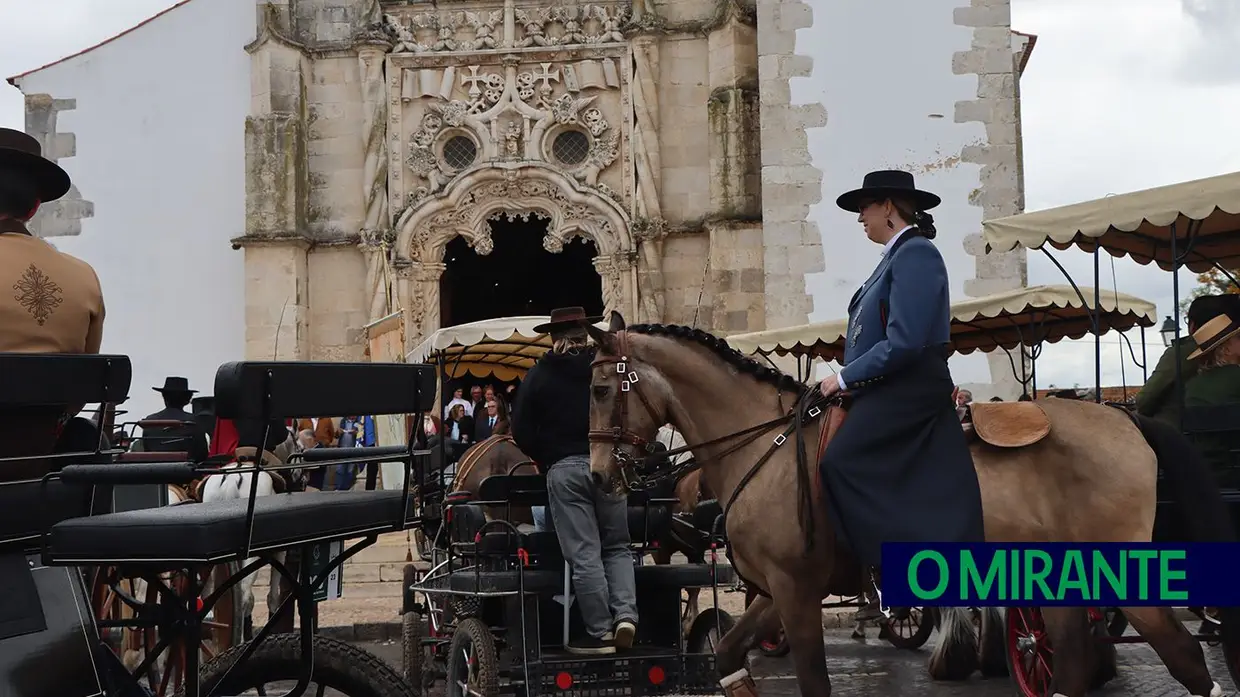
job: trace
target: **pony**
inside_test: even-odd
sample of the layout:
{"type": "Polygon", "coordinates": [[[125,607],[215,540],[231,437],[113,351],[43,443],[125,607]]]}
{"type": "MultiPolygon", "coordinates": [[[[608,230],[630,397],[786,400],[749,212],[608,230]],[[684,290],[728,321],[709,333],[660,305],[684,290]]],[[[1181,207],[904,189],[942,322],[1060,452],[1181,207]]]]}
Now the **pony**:
{"type": "MultiPolygon", "coordinates": [[[[818,425],[838,423],[837,405],[823,414],[811,387],[739,353],[720,338],[695,328],[648,324],[629,326],[613,311],[608,329],[585,326],[597,349],[591,384],[591,471],[600,484],[624,491],[643,457],[642,448],[665,422],[674,424],[693,447],[706,483],[722,500],[731,558],[737,575],[762,592],[717,646],[716,661],[728,697],[754,697],[758,691],[745,666],[746,653],[778,618],[785,630],[800,692],[808,697],[827,697],[831,692],[819,612],[813,611],[826,595],[837,594],[835,567],[848,556],[846,541],[837,537],[827,506],[832,494],[821,487],[814,457],[832,432],[818,425]]],[[[1049,400],[1027,406],[1041,411],[1050,431],[1024,447],[996,447],[975,440],[970,446],[982,493],[986,540],[993,542],[1141,542],[1152,540],[1160,467],[1177,501],[1192,502],[1177,509],[1185,532],[1194,541],[1234,541],[1227,510],[1210,472],[1186,439],[1171,427],[1106,405],[1066,400],[1049,400]]],[[[1121,609],[1164,661],[1172,676],[1196,696],[1221,694],[1206,665],[1202,649],[1168,608],[1138,607],[1121,609]]],[[[1043,608],[1054,656],[1054,695],[1082,697],[1090,687],[1102,652],[1091,636],[1086,608],[1043,608]]],[[[938,678],[964,679],[977,667],[976,637],[969,608],[944,608],[938,678]]],[[[1240,657],[1240,612],[1224,608],[1223,650],[1230,666],[1240,657]]]]}

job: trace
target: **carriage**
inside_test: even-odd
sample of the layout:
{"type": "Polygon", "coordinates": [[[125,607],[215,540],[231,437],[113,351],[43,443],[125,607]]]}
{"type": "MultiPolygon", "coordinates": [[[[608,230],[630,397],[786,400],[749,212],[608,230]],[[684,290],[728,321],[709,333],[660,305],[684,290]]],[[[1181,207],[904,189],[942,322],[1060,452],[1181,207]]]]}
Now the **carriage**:
{"type": "MultiPolygon", "coordinates": [[[[1153,262],[1172,275],[1173,302],[1180,306],[1180,269],[1185,268],[1196,274],[1214,270],[1236,284],[1230,270],[1240,265],[1240,173],[1232,173],[987,221],[983,233],[988,250],[1003,253],[1020,247],[1041,251],[1062,271],[1048,247],[1066,251],[1073,247],[1092,254],[1096,290],[1102,250],[1115,257],[1127,256],[1143,265],[1153,262]]],[[[1023,695],[1039,697],[1047,691],[1054,672],[1053,652],[1039,608],[1013,608],[1007,612],[1008,648],[1013,664],[1013,677],[1023,695]]],[[[1191,440],[1206,435],[1240,436],[1240,399],[1234,404],[1184,407],[1184,384],[1177,360],[1174,396],[1180,407],[1180,430],[1191,440]]],[[[1213,625],[1222,631],[1206,631],[1192,635],[1201,642],[1221,642],[1223,658],[1233,682],[1240,685],[1240,650],[1233,629],[1223,626],[1218,617],[1207,615],[1202,608],[1191,608],[1206,627],[1213,625]]],[[[1114,611],[1091,607],[1090,617],[1105,621],[1110,630],[1095,633],[1102,644],[1143,642],[1142,637],[1121,635],[1126,624],[1114,611]]],[[[1176,500],[1163,489],[1164,472],[1159,472],[1158,518],[1173,509],[1194,504],[1176,500]]],[[[1233,523],[1240,518],[1240,491],[1224,488],[1220,491],[1233,523]]],[[[1095,330],[1095,400],[1101,401],[1100,343],[1095,330]]],[[[1182,336],[1179,321],[1172,321],[1170,329],[1176,346],[1182,336]]],[[[1155,539],[1159,539],[1161,526],[1155,525],[1155,539]]],[[[1097,328],[1100,317],[1096,312],[1093,319],[1097,328]]],[[[1221,614],[1235,609],[1219,608],[1221,614]]]]}
{"type": "MultiPolygon", "coordinates": [[[[41,457],[50,474],[0,483],[0,574],[7,590],[0,620],[0,693],[22,697],[51,694],[67,697],[126,697],[151,694],[150,670],[161,661],[179,659],[185,680],[175,688],[179,694],[242,694],[270,683],[292,685],[291,697],[301,696],[312,682],[354,697],[409,697],[409,688],[395,671],[366,651],[315,634],[313,593],[341,563],[385,532],[403,530],[417,512],[408,488],[389,491],[305,492],[256,497],[258,476],[251,476],[248,495],[228,501],[105,512],[114,486],[186,484],[214,472],[202,463],[169,460],[177,454],[163,454],[164,461],[121,462],[100,435],[95,444],[41,457]],[[303,564],[290,581],[293,592],[275,611],[275,617],[251,640],[200,661],[217,607],[247,576],[268,565],[287,578],[293,575],[277,556],[286,549],[308,551],[322,541],[348,545],[316,573],[303,564]],[[87,583],[100,568],[112,568],[110,588],[130,612],[106,622],[91,617],[87,583]],[[107,632],[130,627],[144,629],[157,639],[137,666],[129,666],[107,645],[107,632]],[[156,591],[157,600],[131,597],[120,581],[139,578],[156,591]],[[300,627],[296,633],[277,634],[273,629],[296,608],[300,627]],[[229,575],[204,578],[204,571],[238,563],[243,568],[229,575]]],[[[216,375],[215,392],[219,417],[275,425],[283,419],[334,413],[421,413],[433,404],[435,375],[427,365],[272,363],[226,363],[216,375]]],[[[7,376],[0,407],[12,414],[76,404],[116,405],[127,398],[132,368],[126,356],[5,355],[0,355],[0,369],[7,376]]],[[[256,462],[234,471],[257,475],[287,467],[256,462]]],[[[32,459],[8,457],[0,466],[29,465],[32,459]]],[[[407,445],[402,459],[407,470],[418,456],[407,445]]],[[[324,464],[349,464],[368,461],[363,457],[324,464]]],[[[83,424],[70,421],[65,431],[83,424]]]]}
{"type": "MultiPolygon", "coordinates": [[[[1080,289],[1070,286],[1035,286],[963,301],[952,305],[951,351],[961,354],[999,350],[1007,351],[1014,375],[1028,395],[1036,392],[1036,356],[1045,342],[1053,343],[1065,338],[1080,338],[1093,329],[1093,289],[1080,289]]],[[[814,361],[840,361],[844,356],[848,320],[842,319],[777,329],[731,335],[726,341],[739,351],[771,360],[771,356],[795,358],[799,375],[810,377],[814,361]]],[[[1100,318],[1103,331],[1152,326],[1156,318],[1154,305],[1133,296],[1103,291],[1100,318]]],[[[907,618],[885,620],[880,626],[880,636],[898,648],[917,649],[924,645],[934,630],[936,614],[934,608],[913,608],[907,618]]],[[[759,648],[770,656],[786,652],[785,641],[764,640],[759,648]]],[[[984,671],[1004,670],[1002,656],[982,656],[984,671]]],[[[824,604],[824,608],[863,605],[866,598],[862,596],[824,604]]],[[[864,627],[859,624],[854,630],[854,638],[864,638],[864,627]]],[[[977,614],[979,628],[985,616],[977,614]]]]}
{"type": "MultiPolygon", "coordinates": [[[[437,448],[436,461],[416,485],[423,513],[419,523],[419,554],[425,564],[407,567],[402,636],[405,678],[422,694],[444,679],[448,695],[618,691],[635,694],[714,692],[717,684],[711,640],[730,629],[733,619],[718,607],[719,588],[732,582],[731,568],[710,549],[724,542],[711,532],[719,508],[706,505],[697,510],[696,518],[672,515],[678,500],[658,492],[638,492],[629,497],[629,528],[635,556],[641,561],[667,539],[674,525],[701,546],[696,564],[639,564],[635,570],[640,623],[633,648],[610,656],[586,657],[569,654],[561,648],[584,627],[572,598],[571,577],[554,532],[536,530],[526,522],[530,506],[547,506],[546,479],[523,460],[494,466],[467,452],[453,470],[444,449],[437,448]],[[696,616],[686,634],[682,629],[682,590],[694,597],[703,588],[712,589],[717,606],[696,616]]],[[[490,320],[440,329],[407,355],[405,360],[438,366],[442,407],[448,403],[447,381],[467,375],[510,381],[522,377],[551,346],[550,337],[532,330],[547,317],[516,317],[490,320]]],[[[475,455],[489,446],[485,440],[473,447],[475,455]]]]}

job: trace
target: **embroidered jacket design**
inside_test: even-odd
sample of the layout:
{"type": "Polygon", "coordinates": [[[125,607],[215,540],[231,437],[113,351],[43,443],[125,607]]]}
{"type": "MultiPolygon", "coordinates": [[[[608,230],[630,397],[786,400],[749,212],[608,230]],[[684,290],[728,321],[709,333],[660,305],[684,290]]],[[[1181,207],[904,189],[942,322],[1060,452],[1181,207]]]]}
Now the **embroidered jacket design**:
{"type": "Polygon", "coordinates": [[[15,298],[33,317],[41,327],[56,309],[63,303],[62,288],[40,269],[32,263],[13,287],[16,292],[15,298]]]}

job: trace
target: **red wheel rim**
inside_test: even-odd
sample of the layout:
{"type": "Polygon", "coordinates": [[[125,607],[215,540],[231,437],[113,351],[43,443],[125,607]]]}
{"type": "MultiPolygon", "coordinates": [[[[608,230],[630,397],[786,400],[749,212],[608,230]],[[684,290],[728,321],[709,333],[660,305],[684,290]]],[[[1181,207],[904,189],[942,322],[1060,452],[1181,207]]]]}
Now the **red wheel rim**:
{"type": "Polygon", "coordinates": [[[1043,697],[1049,693],[1053,674],[1053,652],[1040,611],[1035,608],[1008,608],[1007,613],[1007,648],[1012,659],[1013,677],[1022,694],[1028,697],[1043,697]]]}

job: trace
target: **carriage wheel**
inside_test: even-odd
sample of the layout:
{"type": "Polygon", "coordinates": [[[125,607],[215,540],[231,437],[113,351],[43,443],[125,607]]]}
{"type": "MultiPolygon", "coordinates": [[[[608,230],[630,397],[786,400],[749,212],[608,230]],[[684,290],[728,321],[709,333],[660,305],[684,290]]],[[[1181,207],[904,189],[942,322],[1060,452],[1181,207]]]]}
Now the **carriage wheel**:
{"type": "MultiPolygon", "coordinates": [[[[144,582],[130,578],[110,579],[115,571],[113,567],[98,567],[89,581],[91,585],[91,604],[96,621],[133,621],[136,616],[135,608],[126,603],[123,597],[140,604],[145,598],[144,582]]],[[[99,632],[101,639],[121,661],[125,668],[131,672],[138,668],[144,654],[144,645],[141,631],[124,627],[100,627],[99,632]]],[[[155,676],[152,670],[146,677],[150,679],[155,676]]]]}
{"type": "Polygon", "coordinates": [[[918,649],[927,642],[935,627],[935,611],[931,608],[910,608],[908,616],[902,619],[889,619],[882,623],[886,631],[882,637],[895,647],[900,649],[911,650],[918,649]]]}
{"type": "Polygon", "coordinates": [[[456,628],[450,646],[447,664],[447,697],[495,697],[498,692],[498,659],[493,636],[488,626],[476,617],[462,621],[456,628]]]}
{"type": "Polygon", "coordinates": [[[758,648],[761,654],[768,657],[782,657],[788,654],[790,650],[785,633],[781,627],[775,639],[767,638],[759,641],[758,648]]]}
{"type": "MultiPolygon", "coordinates": [[[[167,599],[160,595],[157,588],[141,579],[110,579],[111,567],[97,569],[93,583],[92,598],[96,618],[102,620],[133,620],[136,611],[122,600],[118,591],[141,604],[145,610],[163,604],[167,599]]],[[[244,624],[240,586],[234,586],[221,597],[202,624],[202,644],[199,661],[204,662],[241,643],[244,624]]],[[[172,641],[144,675],[135,676],[147,685],[155,697],[165,697],[181,689],[185,681],[185,641],[181,638],[172,641]]],[[[160,641],[160,627],[105,629],[105,639],[129,671],[135,670],[160,641]]],[[[199,583],[209,582],[209,587],[217,587],[239,572],[240,564],[231,562],[199,571],[199,583]]],[[[177,594],[184,594],[187,583],[183,571],[164,576],[164,582],[177,594]]]]}
{"type": "Polygon", "coordinates": [[[714,654],[719,643],[722,639],[735,625],[735,621],[729,613],[717,608],[707,608],[697,616],[687,636],[685,652],[691,654],[714,654]]]}
{"type": "Polygon", "coordinates": [[[1006,616],[1007,653],[1010,673],[1020,692],[1025,697],[1044,697],[1049,694],[1053,675],[1053,652],[1040,611],[1036,608],[1007,608],[1006,616]]]}

